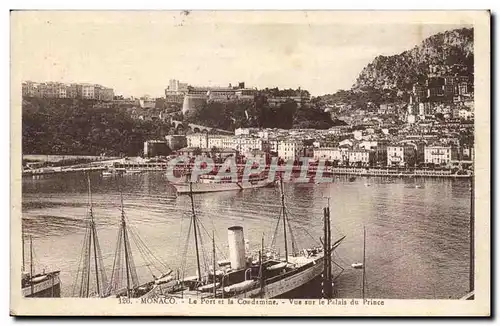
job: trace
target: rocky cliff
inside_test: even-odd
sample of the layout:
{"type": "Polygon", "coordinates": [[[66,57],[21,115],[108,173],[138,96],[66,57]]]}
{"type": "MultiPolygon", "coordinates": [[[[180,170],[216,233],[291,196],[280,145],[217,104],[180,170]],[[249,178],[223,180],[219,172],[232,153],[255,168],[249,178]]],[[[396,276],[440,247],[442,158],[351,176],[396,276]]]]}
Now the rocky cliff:
{"type": "Polygon", "coordinates": [[[474,59],[473,46],[473,28],[462,28],[448,31],[434,35],[426,39],[419,45],[410,50],[404,52],[400,54],[391,56],[379,56],[374,59],[372,63],[368,64],[361,72],[352,88],[353,91],[361,91],[365,89],[386,90],[409,91],[414,83],[425,78],[430,73],[433,68],[429,66],[447,66],[452,70],[446,73],[473,76],[474,59]]]}

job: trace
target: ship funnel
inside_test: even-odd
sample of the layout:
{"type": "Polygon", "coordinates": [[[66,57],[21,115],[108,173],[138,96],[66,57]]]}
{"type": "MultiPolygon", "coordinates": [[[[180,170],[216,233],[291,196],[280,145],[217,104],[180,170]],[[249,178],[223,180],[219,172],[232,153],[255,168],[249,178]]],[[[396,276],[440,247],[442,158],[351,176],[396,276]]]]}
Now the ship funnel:
{"type": "Polygon", "coordinates": [[[229,258],[232,270],[237,270],[245,268],[245,243],[244,238],[243,227],[239,226],[233,226],[228,229],[228,234],[229,254],[229,258]]]}

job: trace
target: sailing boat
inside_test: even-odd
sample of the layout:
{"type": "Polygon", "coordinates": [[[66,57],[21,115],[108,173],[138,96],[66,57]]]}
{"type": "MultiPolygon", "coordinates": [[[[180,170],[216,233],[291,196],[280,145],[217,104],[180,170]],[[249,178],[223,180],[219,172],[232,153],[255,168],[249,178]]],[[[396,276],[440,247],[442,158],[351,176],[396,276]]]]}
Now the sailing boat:
{"type": "Polygon", "coordinates": [[[172,290],[177,282],[170,282],[174,279],[170,274],[173,272],[165,266],[146,246],[145,244],[135,232],[127,226],[124,209],[122,193],[120,191],[121,205],[121,222],[118,234],[117,247],[115,253],[111,279],[106,291],[106,296],[114,295],[117,297],[141,298],[154,296],[164,291],[172,290]],[[157,261],[162,267],[157,270],[168,270],[157,277],[153,276],[152,280],[139,285],[139,282],[129,239],[129,234],[131,235],[138,249],[143,255],[144,259],[149,258],[150,262],[157,261]],[[122,287],[123,275],[125,278],[126,283],[122,287]],[[122,258],[124,258],[125,265],[122,267],[122,258]]]}
{"type": "MultiPolygon", "coordinates": [[[[227,298],[273,298],[281,296],[298,288],[317,278],[321,273],[326,271],[325,261],[330,262],[332,253],[340,244],[345,237],[345,235],[330,245],[330,241],[325,240],[327,256],[323,247],[317,247],[296,251],[292,238],[292,251],[289,256],[287,238],[287,219],[284,200],[283,183],[280,179],[284,237],[285,247],[285,257],[280,257],[271,251],[264,254],[264,246],[262,245],[258,260],[254,260],[246,254],[243,226],[233,226],[228,228],[229,258],[229,268],[216,270],[205,278],[201,277],[197,235],[197,220],[194,210],[192,191],[190,195],[193,213],[192,224],[194,232],[198,276],[185,278],[181,281],[184,286],[182,290],[171,294],[175,296],[179,295],[185,298],[194,297],[200,297],[212,298],[216,297],[227,298]],[[214,291],[204,292],[205,288],[214,291]]],[[[330,236],[330,231],[326,231],[329,222],[325,222],[325,234],[330,236]]]]}
{"type": "Polygon", "coordinates": [[[22,284],[22,295],[25,297],[60,297],[60,279],[59,277],[60,271],[44,272],[36,274],[34,273],[33,252],[33,247],[32,238],[30,235],[30,269],[29,273],[25,271],[24,242],[24,236],[22,243],[23,261],[21,282],[22,284]]]}
{"type": "Polygon", "coordinates": [[[91,297],[105,297],[104,293],[107,282],[105,269],[102,258],[102,254],[99,243],[97,234],[96,225],[94,218],[92,203],[92,196],[90,180],[90,176],[87,174],[88,188],[88,209],[89,207],[88,215],[86,233],[84,238],[82,252],[73,289],[73,294],[78,297],[86,298],[91,297]],[[91,284],[92,269],[94,269],[95,287],[91,284]]]}
{"type": "Polygon", "coordinates": [[[363,265],[362,284],[362,297],[363,301],[365,298],[365,294],[366,276],[365,277],[366,270],[365,265],[366,247],[366,230],[364,227],[363,232],[363,265]]]}

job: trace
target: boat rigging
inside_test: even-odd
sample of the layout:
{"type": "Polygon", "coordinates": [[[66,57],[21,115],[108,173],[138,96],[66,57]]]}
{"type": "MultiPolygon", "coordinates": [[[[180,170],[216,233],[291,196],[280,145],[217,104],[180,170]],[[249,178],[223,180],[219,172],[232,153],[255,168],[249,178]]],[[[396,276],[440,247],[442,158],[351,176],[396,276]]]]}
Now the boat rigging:
{"type": "Polygon", "coordinates": [[[88,189],[88,215],[86,221],[87,226],[82,248],[82,251],[75,281],[73,288],[73,294],[79,297],[85,298],[90,297],[103,297],[107,283],[105,268],[102,258],[102,254],[98,239],[92,204],[92,197],[90,177],[91,176],[87,175],[88,189]],[[92,281],[92,266],[94,269],[94,282],[95,288],[91,285],[92,281]]]}
{"type": "MultiPolygon", "coordinates": [[[[252,254],[247,253],[243,227],[235,225],[228,228],[229,262],[219,262],[219,270],[216,269],[215,261],[215,233],[212,232],[213,271],[202,274],[198,241],[201,243],[199,221],[195,213],[193,195],[190,191],[191,216],[190,225],[188,232],[188,241],[191,227],[195,228],[195,243],[197,276],[183,277],[180,280],[181,287],[168,293],[167,296],[182,297],[197,297],[208,298],[223,297],[271,298],[280,296],[310,282],[321,274],[326,268],[331,268],[331,260],[333,251],[338,247],[345,237],[341,237],[332,244],[328,241],[326,251],[321,247],[308,248],[301,251],[296,250],[295,241],[290,225],[287,220],[286,208],[284,201],[283,183],[281,181],[281,198],[282,202],[279,222],[283,217],[283,234],[290,234],[292,245],[292,251],[289,255],[287,239],[285,241],[285,258],[270,252],[264,253],[264,240],[262,239],[261,248],[258,252],[258,259],[254,259],[252,254]]],[[[329,227],[329,223],[325,223],[325,228],[329,227]]],[[[330,236],[330,231],[325,231],[328,236],[330,236]]],[[[277,224],[275,231],[279,228],[277,224]]]]}

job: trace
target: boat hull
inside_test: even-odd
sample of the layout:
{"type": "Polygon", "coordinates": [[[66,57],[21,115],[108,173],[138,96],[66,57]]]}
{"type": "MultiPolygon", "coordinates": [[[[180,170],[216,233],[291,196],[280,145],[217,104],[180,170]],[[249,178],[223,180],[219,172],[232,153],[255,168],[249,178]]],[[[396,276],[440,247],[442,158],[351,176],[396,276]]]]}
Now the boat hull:
{"type": "MultiPolygon", "coordinates": [[[[207,193],[212,192],[233,191],[237,191],[247,189],[260,188],[270,186],[274,184],[274,181],[263,180],[261,181],[249,182],[227,183],[192,183],[192,193],[207,193]]],[[[185,183],[181,184],[173,184],[178,194],[187,194],[191,192],[189,183],[185,183]]]]}
{"type": "Polygon", "coordinates": [[[29,285],[22,288],[22,293],[24,297],[60,297],[60,282],[59,273],[49,273],[47,278],[40,282],[36,282],[33,286],[29,285]]]}
{"type": "Polygon", "coordinates": [[[234,298],[275,298],[294,291],[308,284],[320,276],[324,268],[324,262],[323,257],[319,257],[318,259],[314,260],[312,266],[305,269],[290,276],[274,282],[266,284],[263,288],[256,288],[234,296],[234,298]]]}

